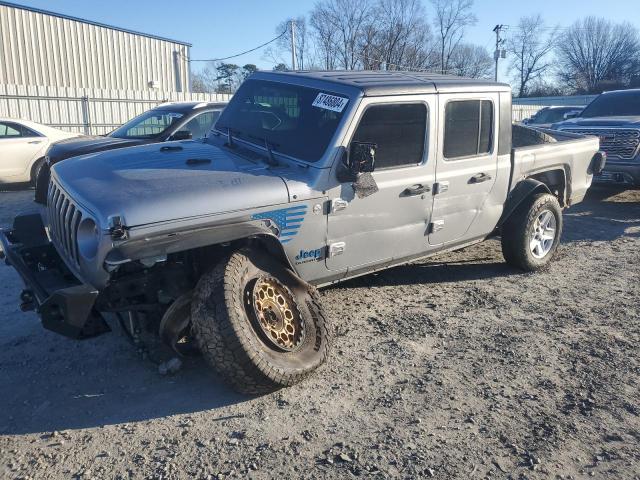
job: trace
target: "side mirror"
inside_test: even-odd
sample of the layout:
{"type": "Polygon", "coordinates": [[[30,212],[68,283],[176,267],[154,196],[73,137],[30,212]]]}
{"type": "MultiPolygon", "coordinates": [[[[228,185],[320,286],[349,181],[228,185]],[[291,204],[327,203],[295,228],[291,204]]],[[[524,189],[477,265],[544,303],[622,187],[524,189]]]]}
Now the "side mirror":
{"type": "Polygon", "coordinates": [[[170,137],[170,140],[174,141],[181,140],[188,140],[192,139],[192,133],[189,131],[185,130],[181,130],[176,132],[170,137]]]}
{"type": "Polygon", "coordinates": [[[564,119],[566,120],[570,119],[575,118],[579,115],[579,112],[569,112],[565,114],[564,115],[564,119]]]}
{"type": "Polygon", "coordinates": [[[352,174],[356,175],[360,173],[373,172],[375,168],[375,155],[378,144],[366,142],[357,142],[353,141],[350,145],[348,161],[347,167],[352,174]]]}

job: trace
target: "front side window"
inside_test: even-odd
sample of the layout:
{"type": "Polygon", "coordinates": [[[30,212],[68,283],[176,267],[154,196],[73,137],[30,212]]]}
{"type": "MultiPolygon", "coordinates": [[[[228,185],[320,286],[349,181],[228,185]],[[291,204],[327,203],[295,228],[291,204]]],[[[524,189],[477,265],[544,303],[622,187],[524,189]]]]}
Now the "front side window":
{"type": "Polygon", "coordinates": [[[262,80],[247,80],[242,85],[225,108],[216,124],[216,129],[223,134],[231,133],[235,137],[262,147],[268,144],[274,152],[290,156],[308,162],[316,162],[322,157],[342,120],[350,101],[347,96],[324,90],[262,80]]]}
{"type": "Polygon", "coordinates": [[[466,100],[448,102],[445,109],[445,126],[443,154],[446,159],[453,159],[488,154],[492,150],[493,136],[493,102],[486,100],[466,100]]]}
{"type": "Polygon", "coordinates": [[[162,134],[181,121],[184,116],[183,113],[163,109],[159,110],[153,110],[146,112],[131,120],[112,132],[110,136],[118,138],[133,139],[148,139],[156,137],[162,134]]]}
{"type": "Polygon", "coordinates": [[[0,123],[0,138],[18,138],[23,136],[20,128],[18,125],[6,123],[0,123]]]}
{"type": "Polygon", "coordinates": [[[365,112],[353,137],[353,141],[373,143],[377,144],[375,163],[376,170],[388,168],[417,165],[422,162],[424,151],[427,120],[427,106],[419,102],[419,104],[398,104],[376,105],[370,106],[365,112]]]}

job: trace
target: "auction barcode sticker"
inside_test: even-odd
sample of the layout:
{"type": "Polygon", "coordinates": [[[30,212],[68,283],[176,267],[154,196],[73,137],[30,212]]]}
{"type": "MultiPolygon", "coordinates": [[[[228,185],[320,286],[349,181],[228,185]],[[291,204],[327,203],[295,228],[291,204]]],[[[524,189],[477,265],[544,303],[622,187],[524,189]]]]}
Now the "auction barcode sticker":
{"type": "Polygon", "coordinates": [[[319,92],[312,105],[315,107],[317,107],[337,112],[342,112],[348,102],[348,98],[341,97],[319,92]]]}

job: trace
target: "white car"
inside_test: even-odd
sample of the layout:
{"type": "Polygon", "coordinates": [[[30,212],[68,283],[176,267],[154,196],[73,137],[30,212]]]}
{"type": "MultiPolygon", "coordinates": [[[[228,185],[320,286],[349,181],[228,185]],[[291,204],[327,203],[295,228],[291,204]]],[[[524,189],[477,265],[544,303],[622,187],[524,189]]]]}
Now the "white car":
{"type": "Polygon", "coordinates": [[[0,184],[27,182],[34,183],[39,169],[43,163],[45,154],[50,144],[60,140],[78,136],[81,134],[68,132],[29,121],[5,118],[0,118],[0,184]]]}

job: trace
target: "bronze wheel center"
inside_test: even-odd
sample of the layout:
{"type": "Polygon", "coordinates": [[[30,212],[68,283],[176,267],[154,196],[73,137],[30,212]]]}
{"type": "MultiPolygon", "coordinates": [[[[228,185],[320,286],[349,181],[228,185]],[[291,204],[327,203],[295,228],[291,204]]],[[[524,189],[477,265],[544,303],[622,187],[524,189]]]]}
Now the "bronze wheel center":
{"type": "Polygon", "coordinates": [[[293,300],[287,289],[274,278],[264,278],[257,281],[253,289],[253,308],[258,325],[265,336],[273,346],[286,351],[290,351],[294,349],[300,344],[303,337],[303,331],[301,319],[293,300]]]}

